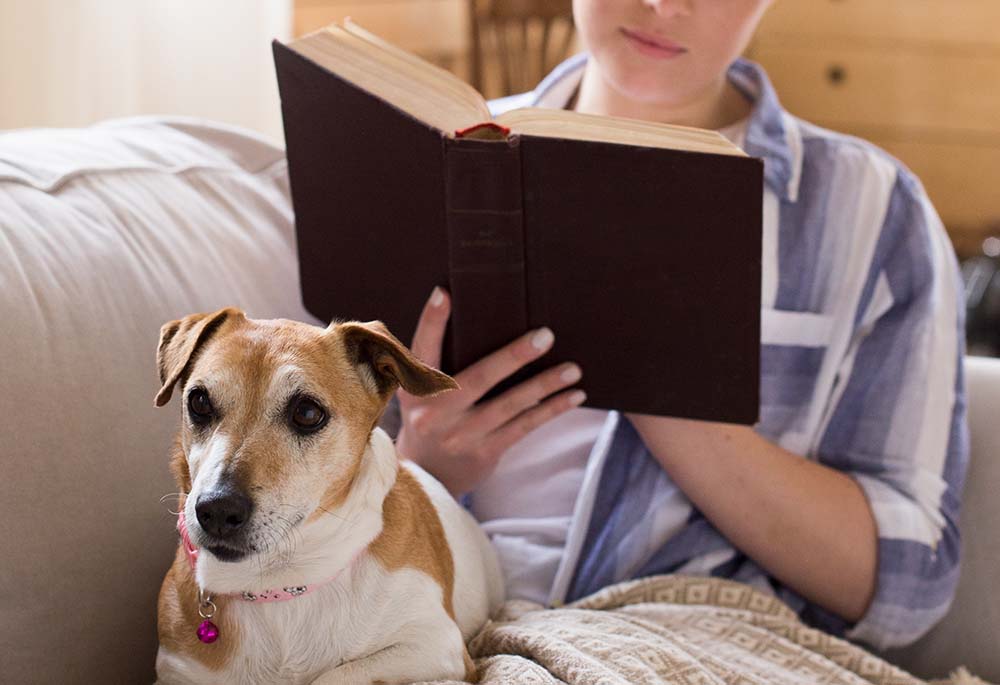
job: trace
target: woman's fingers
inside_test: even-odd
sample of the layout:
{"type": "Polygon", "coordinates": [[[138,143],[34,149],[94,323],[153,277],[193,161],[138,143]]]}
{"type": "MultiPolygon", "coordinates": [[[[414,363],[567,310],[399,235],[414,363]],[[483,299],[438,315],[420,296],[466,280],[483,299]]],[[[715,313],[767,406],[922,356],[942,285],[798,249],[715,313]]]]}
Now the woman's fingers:
{"type": "MultiPolygon", "coordinates": [[[[571,362],[547,370],[475,408],[475,402],[501,381],[550,350],[555,338],[550,329],[542,328],[524,334],[453,376],[462,389],[436,397],[416,397],[397,389],[403,424],[395,442],[398,452],[424,467],[456,495],[476,487],[492,470],[504,452],[528,432],[584,401],[582,391],[558,392],[581,379],[580,368],[571,362]]],[[[410,350],[425,363],[440,368],[443,341],[451,304],[449,294],[437,287],[421,313],[410,350]]]]}
{"type": "MultiPolygon", "coordinates": [[[[445,394],[446,404],[464,407],[470,407],[498,383],[531,361],[541,356],[551,348],[555,336],[550,329],[544,327],[529,332],[471,365],[454,376],[462,390],[445,394]]],[[[442,287],[436,287],[426,302],[419,318],[410,349],[423,362],[435,368],[440,368],[443,344],[451,303],[449,294],[442,287]]]]}
{"type": "Polygon", "coordinates": [[[506,451],[530,432],[559,415],[580,405],[587,397],[582,389],[571,389],[549,398],[538,405],[524,412],[515,419],[486,436],[479,451],[479,455],[485,455],[492,463],[479,465],[487,474],[491,472],[506,451]]]}
{"type": "Polygon", "coordinates": [[[540,404],[546,397],[579,381],[582,374],[580,367],[571,362],[550,368],[510,389],[471,411],[465,425],[470,432],[487,435],[500,428],[526,411],[540,404]]]}
{"type": "Polygon", "coordinates": [[[448,294],[443,288],[435,287],[424,306],[420,316],[410,349],[420,360],[436,369],[440,369],[443,341],[447,323],[450,313],[450,298],[448,294]]]}
{"type": "Polygon", "coordinates": [[[550,329],[544,327],[525,334],[469,366],[454,376],[461,388],[461,396],[463,404],[470,406],[497,384],[531,361],[545,354],[551,347],[555,337],[550,329]]]}

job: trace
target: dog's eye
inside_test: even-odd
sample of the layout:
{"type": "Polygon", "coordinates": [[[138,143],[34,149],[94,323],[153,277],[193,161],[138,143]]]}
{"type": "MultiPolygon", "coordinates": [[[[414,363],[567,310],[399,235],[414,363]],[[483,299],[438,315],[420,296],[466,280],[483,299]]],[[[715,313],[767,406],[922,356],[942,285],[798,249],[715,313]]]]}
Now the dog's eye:
{"type": "Polygon", "coordinates": [[[207,392],[201,388],[196,388],[189,393],[188,400],[188,406],[191,419],[196,423],[206,423],[214,416],[214,409],[212,405],[207,392]]]}
{"type": "Polygon", "coordinates": [[[314,401],[306,397],[302,397],[292,400],[290,416],[291,422],[294,428],[301,432],[314,432],[323,426],[327,419],[327,413],[314,401]]]}

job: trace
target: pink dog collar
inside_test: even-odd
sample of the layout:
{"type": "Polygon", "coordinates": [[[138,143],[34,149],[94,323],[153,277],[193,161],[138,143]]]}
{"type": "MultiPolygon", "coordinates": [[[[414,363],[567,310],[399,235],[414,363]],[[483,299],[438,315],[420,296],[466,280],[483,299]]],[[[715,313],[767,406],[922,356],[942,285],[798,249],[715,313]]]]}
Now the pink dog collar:
{"type": "MultiPolygon", "coordinates": [[[[262,590],[258,592],[245,591],[223,595],[237,597],[245,601],[263,603],[284,601],[294,599],[310,593],[336,579],[344,569],[341,569],[331,577],[313,584],[262,590]]],[[[200,641],[209,644],[217,640],[219,636],[219,631],[216,625],[210,621],[217,609],[211,596],[199,589],[199,615],[205,620],[198,626],[197,635],[200,641]]],[[[196,567],[199,551],[192,543],[187,531],[185,515],[182,510],[178,515],[177,529],[180,534],[183,546],[193,571],[196,567]]],[[[353,564],[358,555],[354,556],[349,565],[353,564]]]]}

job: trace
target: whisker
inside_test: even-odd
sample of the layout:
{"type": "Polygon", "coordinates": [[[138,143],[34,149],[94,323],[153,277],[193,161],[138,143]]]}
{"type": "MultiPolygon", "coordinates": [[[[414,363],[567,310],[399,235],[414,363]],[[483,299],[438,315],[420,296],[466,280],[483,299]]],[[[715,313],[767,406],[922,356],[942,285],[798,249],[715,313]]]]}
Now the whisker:
{"type": "MultiPolygon", "coordinates": [[[[280,502],[275,505],[276,510],[268,512],[267,523],[260,528],[260,534],[265,544],[259,551],[256,562],[259,581],[262,584],[267,573],[278,569],[290,563],[305,541],[304,533],[298,525],[305,517],[296,505],[280,502]],[[277,512],[287,508],[293,510],[294,514],[292,519],[277,512]]],[[[334,512],[322,506],[317,506],[317,510],[350,526],[356,517],[349,518],[334,512]]]]}
{"type": "Polygon", "coordinates": [[[291,521],[280,515],[276,515],[278,519],[282,521],[286,524],[287,528],[282,531],[283,541],[287,543],[288,549],[283,559],[285,563],[289,562],[294,554],[295,549],[304,542],[301,531],[291,521]]]}
{"type": "MultiPolygon", "coordinates": [[[[272,564],[265,565],[263,557],[259,555],[259,584],[264,585],[264,575],[272,568],[272,564]]],[[[274,535],[272,529],[267,529],[267,548],[270,549],[274,543],[274,535]]]]}
{"type": "MultiPolygon", "coordinates": [[[[162,505],[168,498],[174,497],[178,502],[181,500],[186,498],[187,493],[167,493],[160,498],[159,501],[162,505]]],[[[180,515],[180,511],[173,511],[168,506],[167,511],[174,516],[180,515]]]]}
{"type": "Polygon", "coordinates": [[[276,551],[276,555],[281,564],[286,564],[291,559],[292,553],[292,542],[289,538],[289,533],[291,529],[290,521],[279,514],[275,517],[282,523],[276,551]]]}
{"type": "Polygon", "coordinates": [[[339,519],[345,522],[350,522],[345,518],[344,517],[334,513],[325,508],[321,506],[316,507],[321,511],[329,515],[339,519]]]}

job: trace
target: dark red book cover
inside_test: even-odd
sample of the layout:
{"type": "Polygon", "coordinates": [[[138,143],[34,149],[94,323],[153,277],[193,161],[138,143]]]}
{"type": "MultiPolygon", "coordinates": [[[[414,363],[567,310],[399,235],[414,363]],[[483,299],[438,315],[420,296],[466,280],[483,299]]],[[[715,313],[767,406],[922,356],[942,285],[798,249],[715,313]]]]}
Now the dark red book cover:
{"type": "Polygon", "coordinates": [[[754,158],[517,134],[477,138],[472,124],[458,136],[434,128],[275,41],[273,47],[280,91],[305,308],[321,319],[381,319],[402,342],[410,344],[423,305],[435,285],[447,286],[454,300],[440,367],[452,375],[529,330],[549,325],[556,337],[552,350],[494,388],[482,402],[558,363],[575,360],[583,370],[584,406],[747,424],[757,422],[759,401],[760,275],[763,163],[754,158]]]}

